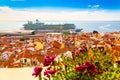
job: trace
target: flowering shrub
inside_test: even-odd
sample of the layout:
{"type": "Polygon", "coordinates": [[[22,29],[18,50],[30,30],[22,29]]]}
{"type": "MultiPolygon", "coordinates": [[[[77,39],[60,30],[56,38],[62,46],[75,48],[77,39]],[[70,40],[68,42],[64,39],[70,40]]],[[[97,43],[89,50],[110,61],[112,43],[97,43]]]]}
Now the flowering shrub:
{"type": "Polygon", "coordinates": [[[33,75],[35,75],[37,77],[38,75],[42,75],[43,76],[39,76],[39,80],[43,79],[44,80],[46,78],[56,80],[116,80],[120,79],[120,73],[119,75],[120,69],[120,62],[118,59],[117,62],[114,58],[114,57],[118,58],[113,54],[112,55],[112,51],[109,51],[107,48],[103,47],[102,48],[98,47],[99,48],[95,47],[97,48],[92,48],[88,50],[84,48],[83,49],[83,50],[80,49],[75,51],[75,53],[70,53],[70,52],[66,54],[66,53],[56,56],[53,55],[52,57],[47,56],[44,61],[43,64],[44,65],[42,69],[41,66],[40,68],[35,67],[33,75]],[[45,67],[45,70],[42,70],[44,69],[45,67]]]}

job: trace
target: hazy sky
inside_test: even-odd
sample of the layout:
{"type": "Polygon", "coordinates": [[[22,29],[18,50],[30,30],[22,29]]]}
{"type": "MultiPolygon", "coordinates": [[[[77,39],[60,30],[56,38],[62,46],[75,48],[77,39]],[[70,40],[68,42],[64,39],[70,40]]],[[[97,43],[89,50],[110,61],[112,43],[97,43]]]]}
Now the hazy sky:
{"type": "Polygon", "coordinates": [[[66,21],[73,20],[120,20],[120,0],[0,0],[0,20],[32,20],[36,19],[45,20],[68,20],[66,21]]]}

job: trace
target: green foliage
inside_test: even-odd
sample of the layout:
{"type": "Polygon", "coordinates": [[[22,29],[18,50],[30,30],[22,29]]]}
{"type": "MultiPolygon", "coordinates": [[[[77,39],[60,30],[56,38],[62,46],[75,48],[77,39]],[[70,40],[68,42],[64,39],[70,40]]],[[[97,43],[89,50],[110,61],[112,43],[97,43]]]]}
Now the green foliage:
{"type": "Polygon", "coordinates": [[[61,32],[65,35],[70,35],[70,32],[61,32]]]}
{"type": "Polygon", "coordinates": [[[20,42],[21,41],[29,40],[29,38],[20,38],[20,42]]]}
{"type": "Polygon", "coordinates": [[[99,32],[95,30],[94,29],[93,34],[97,33],[99,32]]]}

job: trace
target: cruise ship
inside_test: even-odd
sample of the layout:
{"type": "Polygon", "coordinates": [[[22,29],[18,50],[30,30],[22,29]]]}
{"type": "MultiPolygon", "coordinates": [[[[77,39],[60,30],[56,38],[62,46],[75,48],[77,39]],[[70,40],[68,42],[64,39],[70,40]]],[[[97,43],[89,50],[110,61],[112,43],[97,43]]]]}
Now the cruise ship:
{"type": "Polygon", "coordinates": [[[39,22],[38,18],[34,24],[32,21],[27,21],[29,22],[23,25],[24,26],[24,30],[35,30],[37,32],[68,32],[72,31],[77,32],[79,32],[83,29],[76,29],[76,26],[73,24],[47,24],[39,22]]]}

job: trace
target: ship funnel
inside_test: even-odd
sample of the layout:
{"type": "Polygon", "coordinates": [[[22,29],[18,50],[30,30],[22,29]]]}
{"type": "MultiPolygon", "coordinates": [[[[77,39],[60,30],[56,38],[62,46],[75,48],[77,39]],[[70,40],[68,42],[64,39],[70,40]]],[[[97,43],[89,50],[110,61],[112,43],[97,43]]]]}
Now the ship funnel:
{"type": "Polygon", "coordinates": [[[40,22],[38,21],[40,20],[36,19],[36,24],[40,22]]]}

